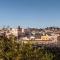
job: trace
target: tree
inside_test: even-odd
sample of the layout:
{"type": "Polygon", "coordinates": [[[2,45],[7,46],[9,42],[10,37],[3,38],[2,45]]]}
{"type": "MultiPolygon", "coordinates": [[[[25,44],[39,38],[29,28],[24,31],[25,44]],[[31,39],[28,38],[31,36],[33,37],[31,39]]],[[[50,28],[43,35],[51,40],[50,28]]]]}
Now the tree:
{"type": "Polygon", "coordinates": [[[9,38],[9,39],[5,37],[0,37],[0,60],[2,59],[3,60],[53,60],[54,55],[50,52],[47,52],[43,47],[43,49],[39,47],[34,47],[33,44],[27,43],[26,44],[21,42],[22,41],[18,42],[20,41],[16,42],[18,41],[13,39],[15,38],[9,38]]]}

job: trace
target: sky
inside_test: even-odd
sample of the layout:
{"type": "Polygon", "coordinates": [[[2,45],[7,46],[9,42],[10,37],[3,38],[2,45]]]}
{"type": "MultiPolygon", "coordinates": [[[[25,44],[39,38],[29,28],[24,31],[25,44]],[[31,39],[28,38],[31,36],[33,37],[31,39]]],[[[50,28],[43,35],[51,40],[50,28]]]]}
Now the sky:
{"type": "Polygon", "coordinates": [[[45,27],[56,26],[60,27],[60,0],[0,0],[0,28],[2,26],[6,26],[17,27],[19,25],[22,27],[29,27],[40,28],[45,27]]]}

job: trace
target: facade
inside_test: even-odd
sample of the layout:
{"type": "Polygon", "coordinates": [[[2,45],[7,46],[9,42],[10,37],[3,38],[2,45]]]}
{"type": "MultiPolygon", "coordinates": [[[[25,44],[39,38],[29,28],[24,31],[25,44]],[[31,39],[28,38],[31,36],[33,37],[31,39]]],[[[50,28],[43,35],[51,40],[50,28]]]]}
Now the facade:
{"type": "Polygon", "coordinates": [[[18,30],[15,28],[14,28],[9,32],[15,36],[18,36],[18,30]]]}
{"type": "Polygon", "coordinates": [[[46,34],[45,36],[41,36],[41,40],[49,40],[49,36],[46,34]]]}

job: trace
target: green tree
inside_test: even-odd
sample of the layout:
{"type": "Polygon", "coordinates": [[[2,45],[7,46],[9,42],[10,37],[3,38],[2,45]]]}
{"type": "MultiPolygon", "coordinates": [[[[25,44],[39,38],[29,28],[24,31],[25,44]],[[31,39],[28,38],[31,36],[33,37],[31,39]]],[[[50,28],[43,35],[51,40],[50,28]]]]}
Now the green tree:
{"type": "Polygon", "coordinates": [[[27,44],[20,42],[22,41],[18,41],[14,39],[16,38],[13,38],[13,36],[9,38],[9,39],[3,36],[1,37],[0,38],[0,60],[53,60],[54,55],[50,52],[48,52],[43,48],[38,47],[34,47],[33,44],[29,43],[25,43],[27,44]]]}

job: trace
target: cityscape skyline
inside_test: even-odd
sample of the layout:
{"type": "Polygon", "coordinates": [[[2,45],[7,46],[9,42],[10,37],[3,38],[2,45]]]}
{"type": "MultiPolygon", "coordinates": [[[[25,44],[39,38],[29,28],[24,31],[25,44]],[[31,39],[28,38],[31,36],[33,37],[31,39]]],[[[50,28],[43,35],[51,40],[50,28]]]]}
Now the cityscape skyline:
{"type": "Polygon", "coordinates": [[[22,27],[31,27],[40,28],[41,26],[41,28],[53,26],[57,26],[60,27],[60,1],[58,0],[0,0],[0,26],[5,26],[3,25],[7,26],[11,26],[16,27],[19,25],[22,27]]]}

